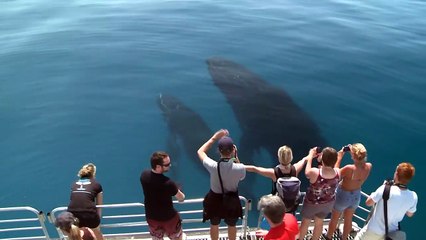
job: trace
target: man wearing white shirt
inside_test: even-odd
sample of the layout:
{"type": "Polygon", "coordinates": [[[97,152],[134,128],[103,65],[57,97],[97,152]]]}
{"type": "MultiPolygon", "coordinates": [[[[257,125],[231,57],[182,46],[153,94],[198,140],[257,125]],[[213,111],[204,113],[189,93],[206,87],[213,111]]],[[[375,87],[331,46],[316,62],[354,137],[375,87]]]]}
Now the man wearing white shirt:
{"type": "MultiPolygon", "coordinates": [[[[389,199],[387,200],[388,210],[388,233],[396,232],[398,229],[398,223],[403,220],[404,216],[412,217],[415,212],[418,199],[417,194],[406,187],[414,175],[415,169],[411,163],[400,163],[396,169],[393,180],[394,182],[390,189],[389,199]]],[[[385,239],[385,224],[384,217],[383,194],[385,185],[382,185],[366,199],[366,206],[372,206],[376,203],[371,219],[360,231],[354,240],[378,240],[385,239]]],[[[405,239],[406,238],[402,232],[398,238],[399,239],[405,239]]]]}
{"type": "Polygon", "coordinates": [[[244,165],[240,163],[236,154],[237,149],[229,135],[229,131],[225,129],[222,129],[217,132],[201,146],[197,152],[200,160],[208,171],[210,175],[210,190],[204,199],[203,204],[203,222],[210,219],[210,235],[212,240],[218,240],[219,236],[219,225],[222,218],[228,226],[228,236],[229,240],[236,240],[236,224],[239,218],[242,218],[242,209],[238,194],[238,183],[245,178],[246,172],[244,165]],[[218,148],[220,156],[220,160],[216,161],[208,156],[207,152],[216,141],[218,141],[218,148]],[[220,175],[218,170],[220,169],[220,175]]]}

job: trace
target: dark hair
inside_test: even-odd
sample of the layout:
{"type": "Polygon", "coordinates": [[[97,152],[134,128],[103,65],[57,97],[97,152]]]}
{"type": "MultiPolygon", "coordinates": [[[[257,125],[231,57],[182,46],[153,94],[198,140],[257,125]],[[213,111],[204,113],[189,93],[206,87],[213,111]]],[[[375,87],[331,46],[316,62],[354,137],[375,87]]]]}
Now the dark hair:
{"type": "Polygon", "coordinates": [[[322,163],[325,165],[323,166],[334,167],[335,164],[337,160],[337,152],[334,148],[328,147],[327,147],[322,150],[322,163]]]}
{"type": "Polygon", "coordinates": [[[163,159],[169,157],[169,156],[166,152],[160,151],[156,151],[158,152],[154,152],[151,157],[151,168],[154,169],[155,169],[157,165],[163,166],[163,159]]]}

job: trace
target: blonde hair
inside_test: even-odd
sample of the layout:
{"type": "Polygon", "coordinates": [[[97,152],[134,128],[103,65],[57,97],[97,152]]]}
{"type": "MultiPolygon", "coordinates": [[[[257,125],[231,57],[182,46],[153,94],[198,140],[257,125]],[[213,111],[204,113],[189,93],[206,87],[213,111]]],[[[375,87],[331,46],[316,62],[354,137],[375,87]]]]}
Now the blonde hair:
{"type": "Polygon", "coordinates": [[[81,168],[78,173],[78,176],[82,178],[82,177],[86,177],[91,178],[95,176],[96,172],[96,166],[92,163],[88,163],[81,168]]]}
{"type": "Polygon", "coordinates": [[[71,228],[69,232],[68,239],[71,240],[82,240],[80,232],[80,228],[77,226],[73,224],[72,223],[71,228]]]}
{"type": "Polygon", "coordinates": [[[355,160],[360,161],[366,161],[367,155],[367,151],[364,145],[360,143],[355,143],[351,145],[351,151],[355,159],[355,160]]]}
{"type": "Polygon", "coordinates": [[[291,162],[293,158],[292,152],[291,148],[285,145],[278,149],[278,158],[280,163],[285,166],[291,163],[291,162]]]}

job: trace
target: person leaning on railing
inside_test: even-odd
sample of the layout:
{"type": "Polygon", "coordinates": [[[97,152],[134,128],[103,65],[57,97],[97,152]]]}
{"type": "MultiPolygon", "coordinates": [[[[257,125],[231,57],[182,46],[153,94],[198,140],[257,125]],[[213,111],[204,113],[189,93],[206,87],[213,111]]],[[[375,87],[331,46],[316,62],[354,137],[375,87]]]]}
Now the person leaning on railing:
{"type": "Polygon", "coordinates": [[[173,196],[180,202],[184,201],[185,197],[184,193],[179,189],[176,183],[163,174],[170,170],[172,165],[170,156],[166,152],[158,151],[152,154],[150,161],[151,165],[151,169],[147,169],[143,171],[140,177],[140,180],[144,195],[144,199],[146,218],[152,239],[163,239],[165,234],[170,240],[178,240],[185,239],[185,235],[182,230],[181,217],[173,205],[172,198],[173,196]]]}
{"type": "Polygon", "coordinates": [[[88,163],[82,167],[78,173],[79,179],[71,185],[71,193],[70,202],[68,206],[68,211],[72,213],[76,217],[79,219],[80,227],[88,227],[92,229],[96,236],[97,240],[103,240],[103,236],[100,230],[101,214],[101,208],[97,208],[96,205],[103,205],[103,191],[102,187],[100,183],[96,181],[96,166],[92,163],[88,163]]]}
{"type": "MultiPolygon", "coordinates": [[[[398,165],[394,174],[393,180],[393,184],[390,189],[389,198],[387,201],[388,213],[388,225],[389,233],[397,235],[395,239],[401,240],[406,239],[405,233],[401,231],[398,231],[398,223],[403,220],[404,216],[412,217],[416,211],[418,199],[416,192],[408,189],[408,185],[415,173],[415,169],[413,165],[404,161],[398,165]]],[[[355,240],[374,240],[385,239],[384,211],[383,196],[385,185],[382,185],[374,192],[370,194],[366,201],[366,206],[372,206],[376,204],[374,211],[369,221],[358,233],[355,238],[355,240]]]]}
{"type": "Polygon", "coordinates": [[[55,226],[59,228],[68,238],[70,240],[97,240],[97,239],[93,231],[89,228],[85,227],[79,228],[79,224],[78,220],[71,212],[67,212],[65,211],[58,215],[58,216],[55,220],[55,226]]]}

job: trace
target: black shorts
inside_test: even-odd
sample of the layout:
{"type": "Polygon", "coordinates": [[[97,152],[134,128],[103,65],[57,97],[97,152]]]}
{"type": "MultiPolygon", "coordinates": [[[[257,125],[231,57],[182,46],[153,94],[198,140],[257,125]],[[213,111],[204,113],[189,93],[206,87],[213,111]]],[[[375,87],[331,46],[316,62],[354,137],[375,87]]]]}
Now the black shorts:
{"type": "Polygon", "coordinates": [[[79,219],[79,227],[97,228],[100,224],[101,221],[99,215],[98,216],[97,212],[72,212],[75,217],[79,219]]]}
{"type": "Polygon", "coordinates": [[[210,219],[211,225],[219,225],[222,218],[228,226],[235,226],[239,218],[242,218],[242,208],[241,203],[239,199],[238,192],[232,193],[224,204],[223,194],[217,194],[210,190],[205,197],[203,203],[203,222],[210,219]]]}

